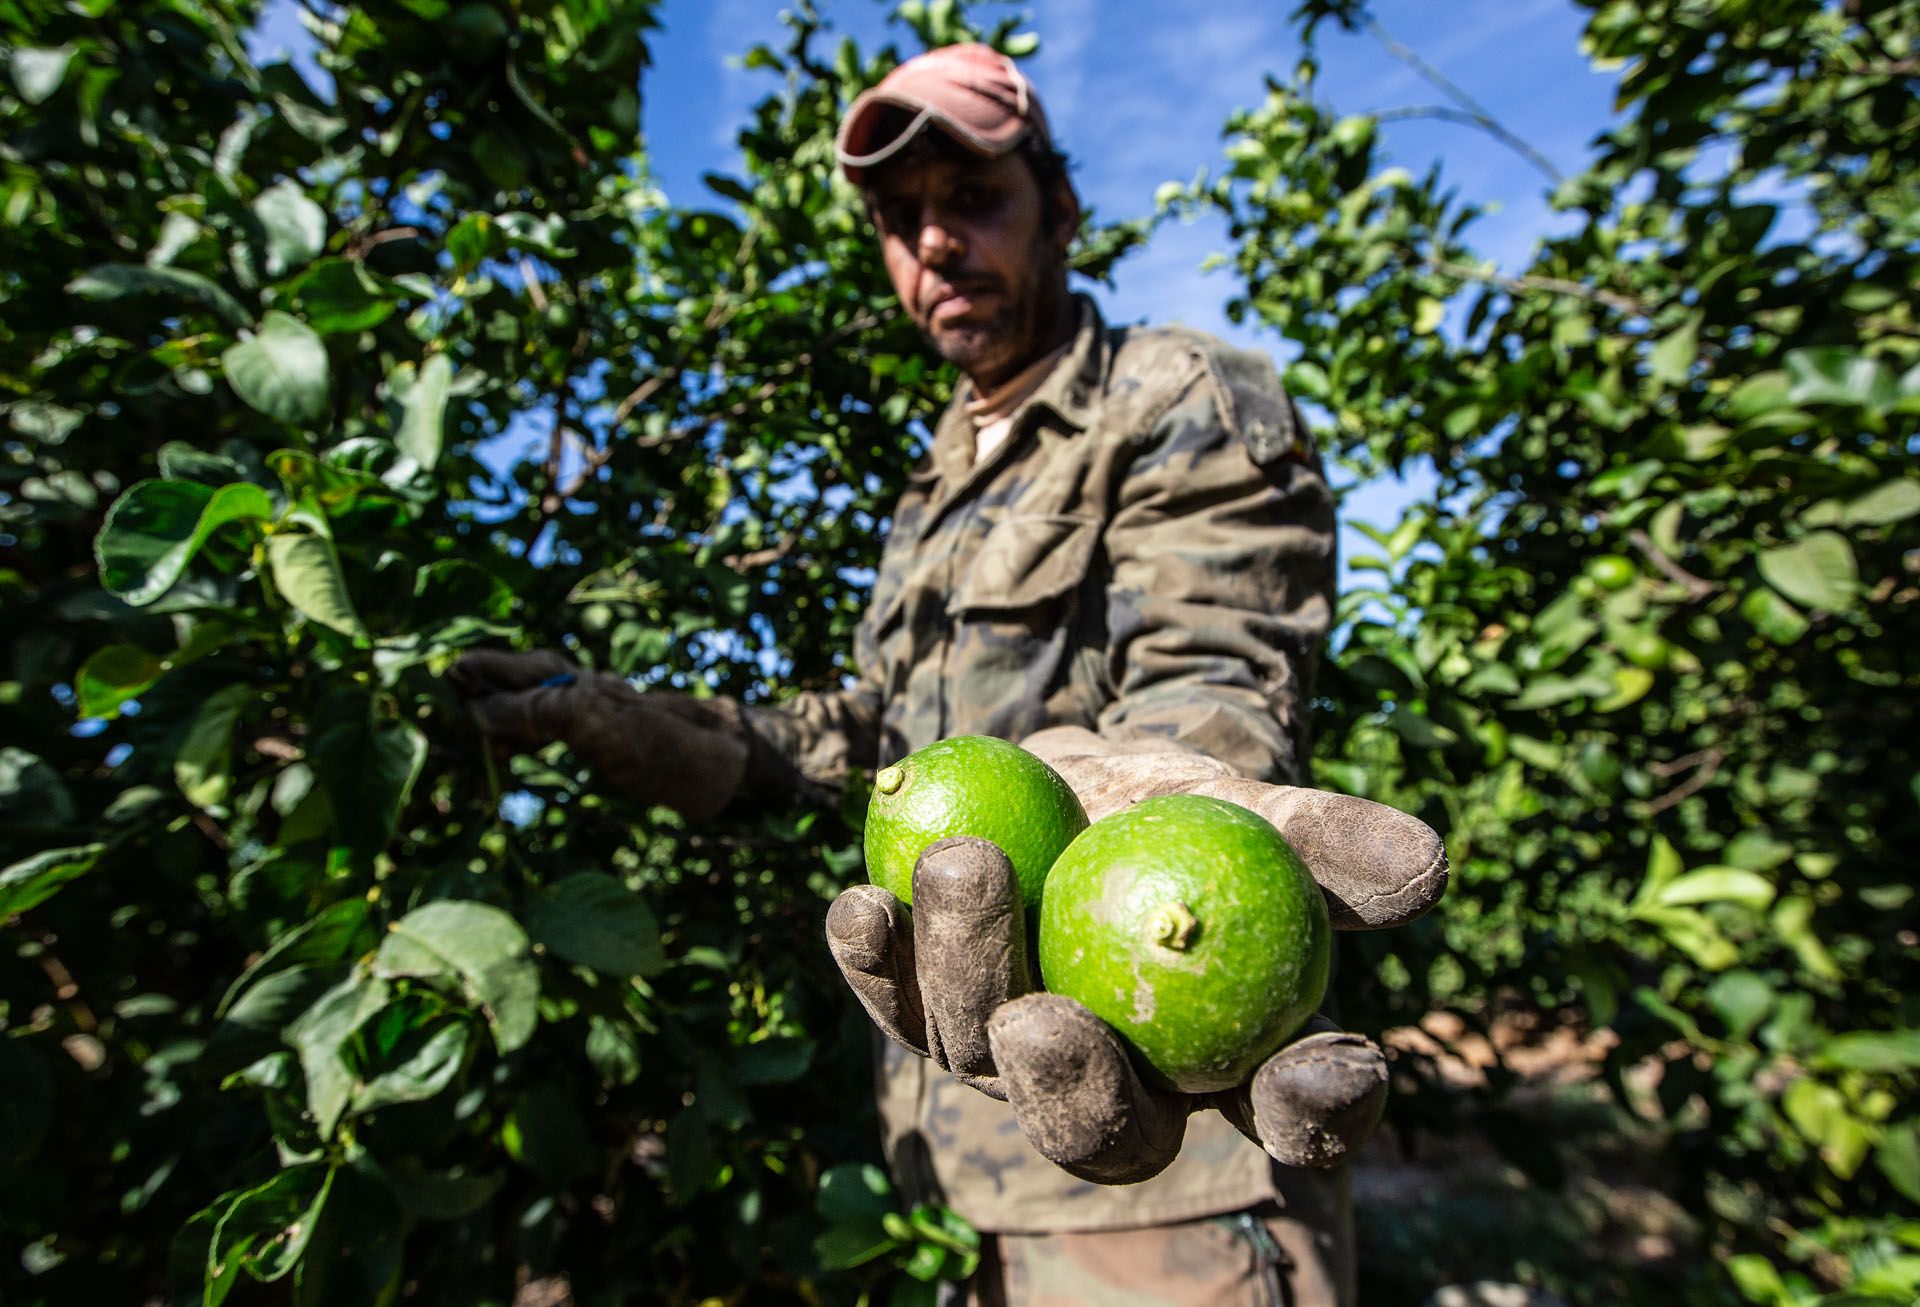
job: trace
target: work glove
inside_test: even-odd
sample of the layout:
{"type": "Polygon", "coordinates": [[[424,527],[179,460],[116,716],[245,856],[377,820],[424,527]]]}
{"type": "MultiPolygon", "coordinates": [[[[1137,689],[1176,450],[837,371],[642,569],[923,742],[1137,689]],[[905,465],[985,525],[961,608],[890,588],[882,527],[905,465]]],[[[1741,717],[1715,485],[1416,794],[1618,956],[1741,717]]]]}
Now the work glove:
{"type": "Polygon", "coordinates": [[[671,807],[691,822],[716,816],[740,789],[748,767],[752,739],[736,702],[725,698],[698,699],[672,691],[637,691],[619,676],[587,671],[554,652],[475,651],[463,655],[445,674],[484,734],[519,751],[532,750],[560,740],[613,790],[639,802],[671,807]]]}
{"type": "MultiPolygon", "coordinates": [[[[1373,1131],[1385,1105],[1388,1068],[1379,1046],[1318,1016],[1238,1088],[1199,1095],[1161,1089],[1139,1078],[1118,1035],[1083,1005],[1062,995],[1037,991],[1018,880],[1006,855],[989,841],[963,837],[939,842],[925,850],[914,869],[911,910],[878,885],[852,886],[833,902],[827,918],[828,946],[848,983],[883,1033],[981,1091],[1010,1103],[1022,1132],[1039,1153],[1079,1178],[1102,1184],[1134,1183],[1158,1173],[1177,1156],[1190,1113],[1212,1106],[1283,1165],[1324,1168],[1340,1162],[1373,1131]]],[[[1280,830],[1321,885],[1335,930],[1377,929],[1410,922],[1438,901],[1448,876],[1444,845],[1432,828],[1397,810],[1350,796],[1248,781],[1216,761],[1159,744],[1116,744],[1078,728],[1051,728],[1021,742],[1067,779],[1093,821],[1145,798],[1174,793],[1202,794],[1236,803],[1262,815],[1280,830]]]]}

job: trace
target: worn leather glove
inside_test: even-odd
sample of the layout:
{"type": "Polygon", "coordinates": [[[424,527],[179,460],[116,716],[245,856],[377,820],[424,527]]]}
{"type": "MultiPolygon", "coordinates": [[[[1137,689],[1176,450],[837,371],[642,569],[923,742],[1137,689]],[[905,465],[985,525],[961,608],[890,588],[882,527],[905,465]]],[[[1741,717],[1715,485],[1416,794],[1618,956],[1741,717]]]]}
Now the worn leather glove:
{"type": "Polygon", "coordinates": [[[619,676],[587,671],[554,652],[474,651],[462,656],[445,674],[485,734],[516,749],[531,750],[561,740],[614,790],[639,802],[669,806],[692,822],[717,816],[739,789],[748,769],[752,741],[737,702],[723,698],[699,699],[669,691],[638,692],[619,676]]]}
{"type": "MultiPolygon", "coordinates": [[[[1203,1095],[1162,1090],[1139,1079],[1117,1034],[1082,1005],[1066,996],[1033,991],[1026,922],[1016,878],[1005,854],[984,839],[944,840],[925,851],[914,870],[912,911],[877,885],[854,886],[836,898],[826,920],[829,947],[851,987],[881,1031],[974,1087],[1011,1103],[1021,1129],[1037,1151],[1079,1178],[1106,1184],[1136,1183],[1158,1173],[1177,1156],[1189,1114],[1213,1106],[1284,1165],[1322,1167],[1336,1164],[1372,1132],[1384,1107],[1388,1076],[1384,1056],[1374,1043],[1318,1017],[1236,1089],[1203,1095]]],[[[1438,901],[1448,877],[1444,845],[1431,827],[1391,808],[1348,796],[1248,781],[1215,761],[1156,744],[1118,745],[1078,728],[1053,728],[1021,742],[1056,768],[1074,789],[1093,820],[1147,797],[1182,792],[1214,796],[1259,812],[1281,830],[1322,886],[1335,930],[1376,929],[1411,921],[1438,901]]]]}

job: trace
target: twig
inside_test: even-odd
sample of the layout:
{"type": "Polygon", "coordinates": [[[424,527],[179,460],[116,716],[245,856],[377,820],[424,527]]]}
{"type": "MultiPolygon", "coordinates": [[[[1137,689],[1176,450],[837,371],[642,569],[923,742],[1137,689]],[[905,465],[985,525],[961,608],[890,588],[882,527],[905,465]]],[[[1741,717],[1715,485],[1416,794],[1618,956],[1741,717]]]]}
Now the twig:
{"type": "Polygon", "coordinates": [[[1578,297],[1602,304],[1628,316],[1649,317],[1652,311],[1642,302],[1620,294],[1567,279],[1534,275],[1510,276],[1459,263],[1429,260],[1422,265],[1431,271],[1456,278],[1496,285],[1512,293],[1539,291],[1578,297]]]}
{"type": "Polygon", "coordinates": [[[421,233],[419,228],[411,226],[398,226],[364,234],[356,237],[349,243],[344,252],[348,259],[357,261],[363,258],[368,251],[380,245],[394,241],[418,237],[421,233]]]}
{"type": "Polygon", "coordinates": [[[1716,759],[1719,753],[1718,748],[1709,748],[1692,753],[1679,758],[1662,762],[1649,762],[1646,768],[1655,775],[1664,778],[1670,777],[1716,759]]]}
{"type": "Polygon", "coordinates": [[[1542,152],[1503,126],[1476,100],[1405,45],[1391,36],[1376,18],[1368,17],[1368,30],[1383,46],[1391,56],[1408,65],[1418,75],[1466,111],[1468,121],[1484,130],[1517,152],[1556,185],[1562,180],[1562,174],[1542,152]]]}
{"type": "Polygon", "coordinates": [[[1473,127],[1484,132],[1519,152],[1556,184],[1563,180],[1554,166],[1529,145],[1515,136],[1496,121],[1480,111],[1437,106],[1413,106],[1377,111],[1373,116],[1379,122],[1419,120],[1435,120],[1473,127]]]}
{"type": "Polygon", "coordinates": [[[518,259],[518,268],[535,310],[543,314],[549,309],[549,302],[530,260],[524,255],[518,259]]]}
{"type": "Polygon", "coordinates": [[[1717,592],[1721,586],[1696,575],[1683,568],[1656,545],[1644,529],[1634,528],[1628,532],[1629,541],[1663,574],[1686,590],[1689,602],[1698,602],[1717,592]]]}
{"type": "MultiPolygon", "coordinates": [[[[1646,815],[1651,816],[1671,808],[1696,793],[1711,781],[1725,760],[1724,752],[1716,747],[1679,762],[1683,763],[1695,758],[1699,759],[1697,769],[1680,785],[1651,801],[1647,804],[1646,815]]],[[[1654,770],[1657,774],[1670,775],[1673,771],[1660,772],[1660,765],[1650,765],[1649,770],[1654,770]]],[[[1678,764],[1665,764],[1665,766],[1678,770],[1678,764]]]]}

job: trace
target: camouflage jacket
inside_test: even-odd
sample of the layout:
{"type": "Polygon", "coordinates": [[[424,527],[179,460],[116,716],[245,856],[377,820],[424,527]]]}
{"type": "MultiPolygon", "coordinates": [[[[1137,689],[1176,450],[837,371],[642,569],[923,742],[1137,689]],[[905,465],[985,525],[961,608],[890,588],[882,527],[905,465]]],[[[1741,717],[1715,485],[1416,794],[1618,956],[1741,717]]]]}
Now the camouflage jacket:
{"type": "MultiPolygon", "coordinates": [[[[1225,761],[1249,777],[1287,783],[1305,772],[1306,716],[1313,667],[1330,619],[1334,545],[1331,497],[1297,415],[1267,360],[1188,329],[1107,328],[1089,299],[1078,299],[1078,337],[1036,392],[1015,412],[1008,440],[977,466],[963,388],[943,417],[894,514],[868,611],[856,637],[857,682],[748,713],[753,730],[815,791],[836,791],[853,768],[879,767],[947,735],[984,734],[1017,740],[1048,725],[1081,725],[1112,739],[1159,736],[1225,761]]],[[[958,1083],[920,1058],[888,1045],[881,1070],[880,1102],[889,1158],[912,1199],[941,1198],[984,1230],[1068,1231],[1139,1226],[1229,1211],[1278,1195],[1274,1166],[1214,1112],[1194,1116],[1181,1157],[1153,1181],[1111,1190],[1077,1181],[1028,1149],[1006,1106],[958,1083]]]]}

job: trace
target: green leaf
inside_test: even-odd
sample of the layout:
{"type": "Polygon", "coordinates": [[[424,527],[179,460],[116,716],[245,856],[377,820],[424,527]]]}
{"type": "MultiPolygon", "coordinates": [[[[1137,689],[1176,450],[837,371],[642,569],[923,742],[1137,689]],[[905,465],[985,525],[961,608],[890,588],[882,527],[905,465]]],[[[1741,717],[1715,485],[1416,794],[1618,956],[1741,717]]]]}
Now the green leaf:
{"type": "Polygon", "coordinates": [[[1708,866],[1679,876],[1661,885],[1651,898],[1655,905],[1666,907],[1717,902],[1733,902],[1762,912],[1773,903],[1776,891],[1772,882],[1754,872],[1730,866],[1708,866]]]}
{"type": "Polygon", "coordinates": [[[206,1307],[215,1307],[227,1296],[225,1287],[215,1291],[214,1286],[232,1284],[231,1267],[237,1265],[256,1280],[272,1283],[291,1272],[303,1256],[324,1209],[333,1182],[333,1169],[322,1163],[312,1163],[277,1172],[269,1181],[236,1197],[219,1221],[208,1251],[206,1307]]]}
{"type": "Polygon", "coordinates": [[[247,405],[268,416],[293,425],[315,425],[326,417],[330,407],[330,370],[326,349],[318,333],[296,318],[278,310],[267,311],[257,332],[244,338],[223,352],[221,359],[229,385],[247,405]]]}
{"type": "Polygon", "coordinates": [[[437,462],[443,445],[446,409],[452,380],[452,360],[444,353],[437,353],[426,359],[416,378],[411,364],[401,364],[389,379],[388,387],[402,405],[403,417],[394,441],[400,451],[420,467],[431,470],[437,462]]]}
{"type": "Polygon", "coordinates": [[[321,334],[347,334],[368,330],[388,318],[397,308],[397,290],[353,260],[334,258],[317,263],[290,286],[289,294],[301,307],[308,325],[321,334]]]}
{"type": "Polygon", "coordinates": [[[1772,589],[1755,588],[1745,595],[1740,606],[1740,612],[1762,637],[1777,645],[1791,645],[1811,630],[1811,624],[1801,613],[1772,589]]]}
{"type": "Polygon", "coordinates": [[[390,989],[385,981],[357,971],[326,992],[284,1030],[286,1041],[297,1052],[306,1081],[308,1109],[321,1139],[330,1139],[351,1098],[358,1076],[343,1054],[343,1045],[366,1019],[384,1007],[390,989]]]}
{"type": "Polygon", "coordinates": [[[233,982],[215,1009],[215,1018],[221,1017],[252,984],[280,970],[295,966],[340,962],[349,955],[366,922],[369,906],[365,898],[355,897],[331,905],[280,937],[233,982]]]}
{"type": "Polygon", "coordinates": [[[126,297],[152,295],[184,300],[215,313],[233,327],[243,329],[251,325],[252,318],[240,302],[216,283],[199,274],[180,269],[139,264],[106,264],[93,267],[66,285],[68,294],[91,301],[110,301],[126,297]]]}
{"type": "Polygon", "coordinates": [[[346,717],[323,728],[315,742],[312,759],[323,780],[345,841],[367,858],[378,852],[392,835],[423,766],[427,750],[427,739],[413,723],[392,719],[368,720],[363,700],[346,717]]]}
{"type": "Polygon", "coordinates": [[[1910,1119],[1885,1130],[1874,1156],[1875,1163],[1895,1189],[1911,1202],[1920,1204],[1920,1119],[1910,1119]]]}
{"type": "Polygon", "coordinates": [[[657,974],[666,965],[656,921],[645,900],[610,875],[585,871],[568,877],[541,894],[528,916],[528,931],[534,940],[559,957],[606,974],[624,976],[657,974]]]}
{"type": "Polygon", "coordinates": [[[1592,704],[1592,711],[1602,714],[1616,712],[1639,701],[1652,689],[1656,678],[1651,670],[1633,666],[1617,666],[1611,672],[1613,689],[1592,704]]]}
{"type": "Polygon", "coordinates": [[[233,729],[241,715],[257,698],[257,692],[248,685],[231,685],[213,694],[198,709],[174,757],[173,772],[177,786],[190,803],[203,808],[219,804],[226,796],[231,779],[229,762],[233,729]]]}
{"type": "Polygon", "coordinates": [[[1827,500],[1813,506],[1801,519],[1807,526],[1871,526],[1892,524],[1920,514],[1920,479],[1901,478],[1888,481],[1849,501],[1827,500]]]}
{"type": "Polygon", "coordinates": [[[22,47],[12,50],[8,57],[9,71],[21,99],[30,105],[41,105],[56,94],[64,81],[74,54],[74,48],[67,43],[59,46],[44,48],[22,47]]]}
{"type": "Polygon", "coordinates": [[[1815,906],[1811,897],[1804,894],[1795,894],[1780,901],[1771,913],[1770,923],[1774,934],[1797,953],[1801,965],[1816,977],[1827,980],[1838,980],[1842,973],[1811,923],[1815,906]]]}
{"type": "Polygon", "coordinates": [[[1733,1256],[1726,1261],[1726,1270],[1748,1302],[1764,1304],[1787,1304],[1794,1300],[1779,1272],[1766,1257],[1750,1253],[1733,1256]]]}
{"type": "Polygon", "coordinates": [[[1720,931],[1711,919],[1691,908],[1650,906],[1636,909],[1632,916],[1655,927],[1669,943],[1703,969],[1710,971],[1724,970],[1738,962],[1739,951],[1720,931]]]}
{"type": "Polygon", "coordinates": [[[1824,346],[1789,350],[1783,359],[1790,382],[1789,399],[1796,405],[1825,404],[1883,410],[1899,399],[1894,377],[1876,360],[1847,347],[1824,346]]]}
{"type": "Polygon", "coordinates": [[[116,644],[100,649],[87,659],[75,676],[74,688],[80,712],[85,717],[107,719],[118,718],[122,706],[153,685],[167,668],[164,662],[146,650],[134,645],[116,644]]]}
{"type": "Polygon", "coordinates": [[[1670,387],[1679,385],[1686,380],[1699,355],[1698,338],[1701,321],[1700,314],[1693,314],[1680,326],[1661,339],[1649,354],[1649,374],[1655,381],[1670,387]]]}
{"type": "Polygon", "coordinates": [[[458,1167],[442,1172],[416,1171],[400,1168],[389,1169],[387,1178],[403,1208],[412,1216],[421,1219],[443,1221],[460,1220],[480,1210],[504,1185],[505,1176],[498,1172],[470,1172],[458,1167]]]}
{"type": "Polygon", "coordinates": [[[539,975],[530,955],[527,933],[506,912],[486,904],[464,901],[443,901],[422,906],[392,925],[374,958],[376,975],[456,980],[468,1001],[484,1011],[501,1054],[512,1052],[530,1039],[537,1022],[539,975]]]}
{"type": "Polygon", "coordinates": [[[287,179],[263,191],[253,203],[253,213],[267,234],[267,274],[276,278],[315,259],[324,248],[327,223],[326,212],[295,182],[287,179]]]}
{"type": "Polygon", "coordinates": [[[1828,1040],[1814,1058],[1815,1065],[1823,1068],[1888,1073],[1897,1073],[1920,1068],[1920,1030],[1904,1029],[1888,1031],[1864,1031],[1839,1034],[1828,1040]]]}
{"type": "Polygon", "coordinates": [[[74,818],[76,810],[70,791],[60,773],[38,756],[23,749],[9,745],[0,748],[0,798],[9,812],[32,813],[38,822],[53,825],[63,824],[74,818]]]}
{"type": "Polygon", "coordinates": [[[462,274],[470,274],[488,257],[502,246],[491,215],[483,213],[471,213],[464,217],[448,231],[445,241],[447,252],[453,258],[455,271],[462,274]]]}
{"type": "Polygon", "coordinates": [[[135,484],[111,506],[95,545],[102,586],[127,603],[136,606],[148,604],[167,591],[214,532],[229,523],[263,521],[272,517],[273,503],[262,488],[244,482],[213,488],[194,482],[150,480],[135,484]]]}
{"type": "Polygon", "coordinates": [[[1832,1171],[1842,1179],[1850,1178],[1864,1159],[1870,1146],[1870,1137],[1865,1126],[1848,1111],[1845,1098],[1837,1088],[1817,1080],[1806,1078],[1793,1082],[1782,1098],[1783,1111],[1796,1130],[1806,1139],[1817,1146],[1822,1159],[1832,1171]]]}
{"type": "Polygon", "coordinates": [[[354,1091],[351,1105],[357,1114],[396,1104],[425,1101],[441,1093],[465,1065],[469,1042],[467,1024],[458,1020],[445,1020],[408,1031],[387,1061],[392,1063],[354,1091]]]}
{"type": "Polygon", "coordinates": [[[1788,598],[1808,608],[1831,611],[1843,610],[1854,600],[1859,588],[1858,570],[1852,549],[1845,537],[1830,531],[1815,531],[1797,541],[1761,552],[1757,561],[1762,578],[1788,598]]]}
{"type": "Polygon", "coordinates": [[[1649,855],[1642,883],[1634,899],[1634,906],[1653,902],[1660,889],[1683,873],[1686,868],[1678,852],[1664,835],[1655,835],[1649,847],[1649,855]]]}
{"type": "Polygon", "coordinates": [[[267,539],[267,552],[273,583],[287,603],[311,621],[351,637],[366,638],[368,634],[354,609],[333,543],[324,536],[302,532],[278,532],[267,539]]]}
{"type": "Polygon", "coordinates": [[[1746,1039],[1771,1012],[1775,999],[1775,991],[1764,978],[1750,971],[1741,970],[1729,972],[1715,979],[1705,992],[1708,1002],[1727,1027],[1731,1039],[1746,1039]]]}
{"type": "Polygon", "coordinates": [[[13,863],[0,872],[0,921],[29,909],[48,899],[66,884],[91,870],[106,847],[102,842],[84,845],[43,850],[13,863]]]}

